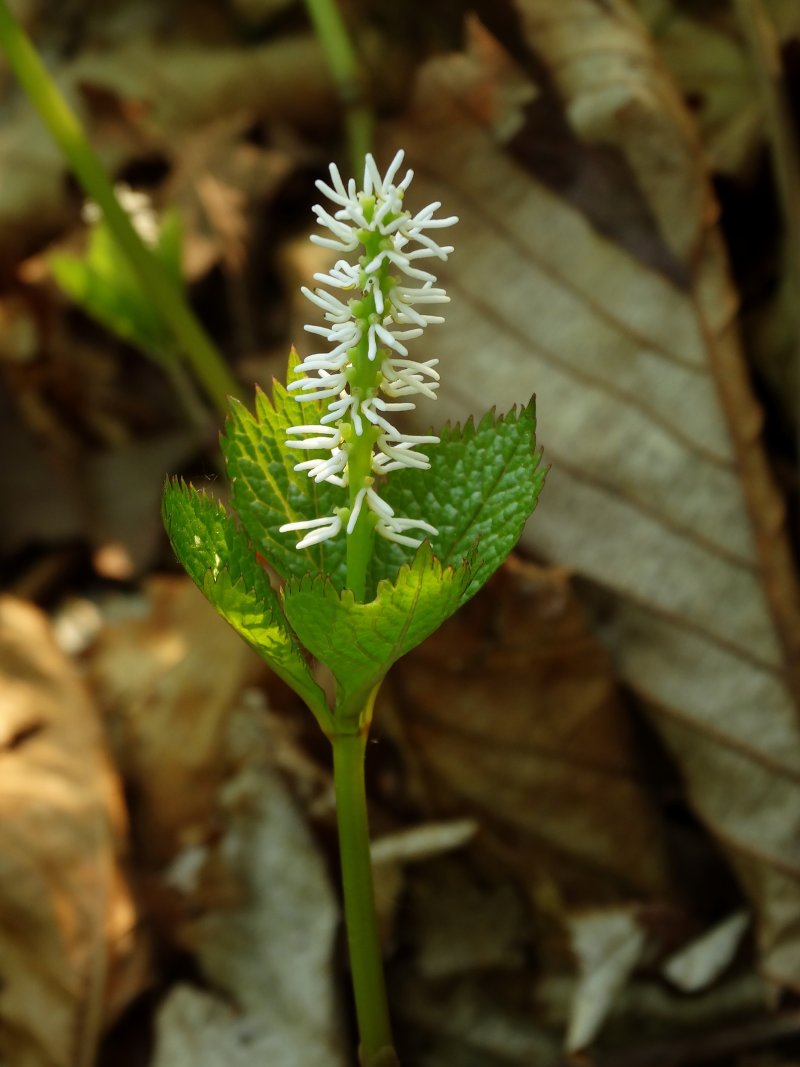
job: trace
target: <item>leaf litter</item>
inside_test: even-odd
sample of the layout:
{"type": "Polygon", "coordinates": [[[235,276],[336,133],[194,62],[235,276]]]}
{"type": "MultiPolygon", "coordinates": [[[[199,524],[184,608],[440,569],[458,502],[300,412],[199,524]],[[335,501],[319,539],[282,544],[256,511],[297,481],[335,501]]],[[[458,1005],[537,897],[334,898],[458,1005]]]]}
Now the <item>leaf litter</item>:
{"type": "Polygon", "coordinates": [[[579,574],[620,678],[633,690],[685,780],[692,807],[723,850],[755,912],[761,968],[776,983],[796,988],[800,971],[798,838],[800,746],[794,673],[798,643],[797,585],[786,539],[785,516],[759,438],[761,413],[748,386],[734,317],[736,308],[702,157],[681,103],[637,20],[579,0],[553,8],[533,0],[513,7],[519,37],[505,36],[517,62],[550,70],[552,99],[570,125],[557,183],[537,170],[535,108],[524,112],[511,140],[497,139],[482,110],[470,105],[504,76],[520,77],[509,55],[475,23],[470,53],[434,61],[421,73],[414,122],[393,129],[421,170],[422,197],[435,187],[461,217],[465,241],[442,275],[454,298],[449,329],[431,340],[431,355],[462,368],[455,385],[442,382],[443,413],[459,419],[479,404],[488,350],[500,404],[537,389],[542,446],[550,463],[546,504],[522,542],[532,551],[579,574]],[[628,244],[624,226],[608,219],[602,230],[576,197],[582,170],[596,167],[599,146],[625,164],[624,177],[650,214],[651,245],[628,244]],[[437,137],[443,122],[450,131],[445,145],[437,137]]]}
{"type": "MultiPolygon", "coordinates": [[[[708,1046],[744,1064],[744,1051],[782,1030],[766,1013],[767,989],[750,968],[752,927],[762,971],[780,986],[797,984],[796,707],[783,673],[796,589],[785,551],[782,510],[757,443],[761,417],[742,372],[737,337],[737,296],[728,277],[704,160],[691,121],[633,9],[570,0],[556,12],[543,0],[477,6],[485,24],[470,23],[467,52],[435,59],[419,71],[416,110],[382,134],[407,144],[423,195],[444,199],[462,216],[447,325],[430,352],[462,370],[439,405],[437,421],[482,410],[486,366],[498,376],[497,406],[524,402],[535,389],[550,481],[525,547],[548,566],[511,565],[476,602],[399,666],[378,715],[384,731],[372,754],[378,884],[395,1007],[414,1063],[560,1063],[565,1032],[573,1049],[597,1045],[597,1062],[681,1063],[708,1046]],[[701,827],[676,833],[669,806],[680,791],[636,721],[642,709],[680,774],[701,827]],[[746,892],[746,909],[732,886],[711,885],[722,869],[709,837],[746,892]]],[[[153,1064],[267,1062],[349,1062],[337,995],[343,962],[336,943],[337,905],[325,856],[332,826],[324,760],[289,714],[299,710],[238,639],[212,617],[187,582],[150,582],[143,601],[121,598],[82,659],[113,750],[81,785],[118,798],[98,803],[112,839],[84,844],[84,824],[59,818],[40,840],[47,863],[67,853],[133,858],[137,903],[122,867],[115,914],[128,936],[107,942],[107,986],[92,999],[74,981],[86,955],[28,954],[0,996],[0,1024],[25,1000],[8,1067],[44,1067],[64,1061],[63,1021],[90,1008],[85,1057],[127,1002],[165,974],[146,970],[148,937],[170,960],[190,959],[194,978],[159,985],[153,1064]],[[42,964],[71,971],[57,1015],[43,1011],[42,964]],[[313,989],[317,1010],[290,1016],[305,989],[313,989]],[[120,783],[128,793],[132,832],[118,819],[120,783]],[[267,689],[273,708],[244,698],[254,684],[267,689]]],[[[137,34],[106,26],[102,49],[90,41],[60,71],[114,167],[156,150],[177,164],[170,190],[189,208],[192,275],[240,270],[253,199],[279,197],[293,159],[308,164],[308,149],[279,134],[272,158],[247,138],[248,123],[328,122],[334,113],[312,40],[240,48],[190,33],[176,50],[165,35],[151,48],[152,11],[143,4],[137,34]],[[298,55],[313,77],[303,94],[285,74],[298,55]]],[[[708,41],[728,72],[745,69],[731,25],[682,10],[689,45],[679,53],[658,42],[683,90],[705,92],[699,126],[715,165],[741,177],[759,150],[751,96],[733,78],[710,88],[708,41]]],[[[1,141],[8,181],[0,198],[7,263],[68,221],[61,160],[17,105],[7,108],[1,141]]],[[[106,417],[103,397],[79,389],[90,433],[132,446],[118,467],[109,455],[98,466],[99,548],[121,539],[137,574],[153,565],[151,472],[137,462],[137,421],[106,417]],[[122,512],[113,493],[142,471],[137,508],[122,512]]],[[[47,530],[56,544],[91,530],[54,468],[41,476],[58,507],[53,528],[30,501],[15,519],[7,553],[47,530]]],[[[95,734],[10,732],[21,740],[1,756],[19,761],[49,736],[59,754],[47,767],[87,765],[95,734]]],[[[36,383],[42,319],[31,333],[22,316],[22,352],[11,380],[36,383]]],[[[61,944],[49,885],[25,900],[52,945],[61,944]]],[[[174,450],[146,441],[154,470],[182,464],[193,445],[176,441],[174,450]]],[[[798,36],[796,4],[769,4],[785,40],[798,36]]],[[[49,648],[46,625],[25,626],[15,620],[30,647],[49,648]]],[[[8,669],[2,681],[0,723],[13,726],[8,669]]],[[[52,696],[46,673],[30,687],[30,705],[52,696]]],[[[96,391],[97,344],[81,380],[96,391]]],[[[84,884],[67,905],[83,917],[84,884]]],[[[84,448],[73,465],[78,483],[87,469],[84,448]]],[[[270,17],[249,4],[246,18],[270,17]]]]}

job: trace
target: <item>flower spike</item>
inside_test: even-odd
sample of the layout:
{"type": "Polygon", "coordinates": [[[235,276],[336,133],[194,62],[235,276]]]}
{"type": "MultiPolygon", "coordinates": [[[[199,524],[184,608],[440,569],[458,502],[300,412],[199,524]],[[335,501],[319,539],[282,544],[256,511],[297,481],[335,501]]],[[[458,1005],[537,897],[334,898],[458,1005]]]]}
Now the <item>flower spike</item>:
{"type": "Polygon", "coordinates": [[[296,368],[299,376],[289,387],[299,401],[328,401],[318,424],[290,427],[287,447],[329,453],[299,462],[294,469],[313,479],[349,489],[349,507],[338,508],[335,515],[282,525],[281,532],[304,531],[298,550],[336,536],[343,530],[349,538],[366,514],[377,535],[410,547],[418,547],[423,539],[408,532],[433,536],[438,530],[422,519],[396,516],[378,491],[378,478],[401,468],[427,469],[430,461],[414,446],[438,443],[438,437],[403,434],[390,420],[391,413],[413,409],[416,395],[435,399],[439,380],[435,360],[418,361],[410,357],[406,343],[417,340],[428,326],[445,321],[429,307],[450,301],[432,272],[416,264],[421,260],[447,260],[453,246],[439,244],[431,232],[457,223],[457,217],[433,218],[441,203],[435,202],[414,214],[404,208],[404,198],[414,176],[411,169],[396,183],[405,156],[401,149],[382,176],[371,154],[366,157],[362,189],[351,179],[345,184],[336,165],[330,165],[330,184],[320,180],[315,185],[333,206],[330,210],[316,205],[312,212],[329,235],[311,235],[312,242],[341,253],[361,252],[355,262],[342,257],[325,273],[315,274],[314,280],[327,288],[302,288],[302,292],[324,318],[326,325],[308,325],[304,329],[327,340],[331,350],[307,356],[296,368]]]}

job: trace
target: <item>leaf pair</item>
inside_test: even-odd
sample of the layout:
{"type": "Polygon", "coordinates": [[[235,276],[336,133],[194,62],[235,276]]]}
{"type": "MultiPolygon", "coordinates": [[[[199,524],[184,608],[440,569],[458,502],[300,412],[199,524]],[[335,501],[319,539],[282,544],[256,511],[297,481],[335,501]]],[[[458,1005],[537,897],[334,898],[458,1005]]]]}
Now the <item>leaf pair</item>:
{"type": "MultiPolygon", "coordinates": [[[[307,703],[327,734],[359,729],[372,697],[392,663],[435,630],[484,584],[513,548],[535,504],[544,479],[536,452],[534,403],[497,420],[491,412],[476,426],[446,427],[439,445],[425,446],[432,468],[398,470],[381,488],[382,498],[399,514],[417,514],[440,531],[412,557],[402,546],[376,537],[367,600],[360,604],[346,587],[346,539],[343,535],[298,552],[293,536],[279,533],[282,523],[329,514],[344,503],[343,490],[295,471],[296,452],[285,447],[288,426],[318,422],[323,412],[315,402],[299,403],[287,388],[275,382],[272,401],[258,391],[255,416],[234,400],[222,446],[231,482],[231,498],[241,529],[218,503],[179,482],[168,483],[164,497],[164,521],[177,556],[213,605],[307,703]],[[308,653],[327,666],[337,682],[333,709],[312,674],[308,653]],[[262,561],[266,561],[283,582],[279,592],[272,588],[262,561]]],[[[293,380],[298,359],[291,354],[288,378],[293,380]]]]}

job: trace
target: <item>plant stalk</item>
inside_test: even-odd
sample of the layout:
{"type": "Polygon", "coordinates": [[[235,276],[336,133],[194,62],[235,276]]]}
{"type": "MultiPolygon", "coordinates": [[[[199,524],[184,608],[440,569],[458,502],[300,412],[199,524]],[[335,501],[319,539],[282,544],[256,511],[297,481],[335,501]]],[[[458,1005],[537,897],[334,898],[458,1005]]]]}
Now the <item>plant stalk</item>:
{"type": "Polygon", "coordinates": [[[93,150],[77,117],[65,100],[41,60],[32,43],[9,9],[6,0],[0,0],[0,43],[11,68],[38,114],[68,161],[85,192],[98,206],[116,241],[128,259],[144,291],[171,328],[180,349],[184,353],[208,398],[223,414],[227,413],[227,395],[238,395],[239,387],[216,348],[196,318],[169,274],[144,244],[116,199],[111,182],[93,150]]]}
{"type": "MultiPolygon", "coordinates": [[[[761,0],[735,0],[736,11],[751,55],[758,92],[763,111],[778,195],[786,228],[787,270],[794,296],[792,304],[794,311],[794,355],[796,364],[800,367],[800,315],[797,310],[800,293],[800,150],[792,116],[779,38],[767,5],[761,0]]],[[[796,406],[795,413],[800,424],[800,410],[796,406]]],[[[800,438],[795,443],[800,448],[800,438]]]]}
{"type": "Polygon", "coordinates": [[[368,103],[364,71],[350,37],[336,0],[306,0],[307,10],[333,78],[343,108],[346,133],[352,173],[357,175],[363,168],[365,155],[371,150],[373,121],[371,110],[368,103]]]}
{"type": "Polygon", "coordinates": [[[377,1067],[397,1063],[393,1046],[375,909],[364,773],[364,763],[368,726],[366,722],[358,733],[333,736],[334,779],[347,936],[363,1067],[377,1067]]]}

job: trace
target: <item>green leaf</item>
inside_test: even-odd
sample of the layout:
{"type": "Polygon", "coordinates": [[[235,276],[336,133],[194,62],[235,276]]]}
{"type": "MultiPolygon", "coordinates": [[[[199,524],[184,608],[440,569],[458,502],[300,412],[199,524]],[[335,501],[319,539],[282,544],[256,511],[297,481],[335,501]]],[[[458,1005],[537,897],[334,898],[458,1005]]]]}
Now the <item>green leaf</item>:
{"type": "MultiPolygon", "coordinates": [[[[471,598],[508,556],[519,539],[527,519],[534,509],[547,472],[540,467],[540,454],[535,451],[535,406],[533,398],[527,406],[497,418],[492,410],[475,426],[471,418],[464,426],[444,427],[439,444],[416,446],[430,459],[430,470],[407,468],[393,473],[380,495],[401,515],[423,519],[437,528],[438,534],[429,538],[434,555],[445,564],[454,564],[465,558],[474,557],[470,581],[464,591],[462,602],[471,598]]],[[[372,576],[373,585],[397,572],[407,553],[400,545],[376,537],[372,576]]]]}
{"type": "MultiPolygon", "coordinates": [[[[221,446],[226,459],[232,492],[232,503],[251,541],[283,578],[300,577],[310,572],[329,576],[337,589],[344,588],[346,572],[346,539],[343,535],[301,551],[294,546],[303,536],[302,532],[280,533],[281,524],[334,514],[334,509],[348,506],[347,490],[325,483],[316,483],[304,473],[292,470],[299,461],[325,455],[323,451],[302,451],[285,447],[287,427],[303,424],[317,424],[327,408],[320,402],[299,403],[286,387],[274,380],[272,402],[261,390],[257,390],[255,416],[241,403],[233,400],[221,446]]],[[[294,380],[298,358],[293,349],[289,362],[287,384],[294,380]]]]}
{"type": "Polygon", "coordinates": [[[336,723],[355,724],[369,704],[370,695],[393,663],[439,627],[460,605],[471,574],[468,566],[444,567],[432,554],[429,546],[423,543],[411,563],[403,566],[393,582],[383,581],[378,586],[376,599],[368,603],[357,603],[349,590],[337,591],[329,581],[313,576],[288,582],[282,592],[286,617],[304,645],[332,671],[337,683],[336,723]]]}
{"type": "MultiPolygon", "coordinates": [[[[107,225],[101,221],[91,228],[87,252],[83,258],[60,254],[51,256],[49,262],[55,280],[65,293],[89,315],[118,336],[157,361],[162,361],[173,350],[172,332],[144,292],[138,279],[107,225]]],[[[178,285],[183,286],[180,263],[182,234],[179,217],[173,212],[167,212],[161,221],[158,241],[151,253],[161,260],[178,285]]]]}
{"type": "Polygon", "coordinates": [[[301,647],[285,620],[276,594],[247,540],[220,503],[184,484],[173,480],[166,485],[163,499],[164,522],[175,553],[187,572],[218,612],[308,704],[326,731],[330,732],[332,721],[323,692],[313,679],[301,647]]]}

